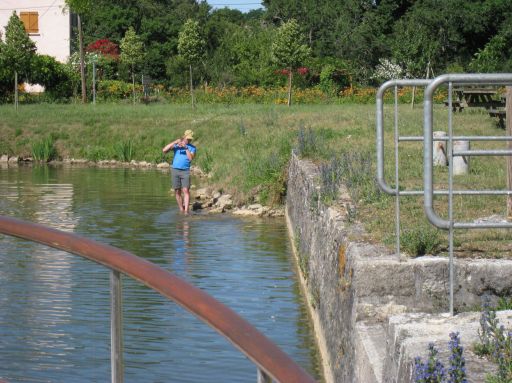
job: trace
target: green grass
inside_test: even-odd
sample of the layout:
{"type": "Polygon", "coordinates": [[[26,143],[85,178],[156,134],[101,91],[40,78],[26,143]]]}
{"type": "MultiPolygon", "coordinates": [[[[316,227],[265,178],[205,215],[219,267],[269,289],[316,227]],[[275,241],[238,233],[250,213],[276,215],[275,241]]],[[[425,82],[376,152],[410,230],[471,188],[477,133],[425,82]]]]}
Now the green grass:
{"type": "MultiPolygon", "coordinates": [[[[194,129],[198,151],[194,162],[211,175],[209,181],[213,186],[233,194],[236,202],[249,202],[257,196],[263,203],[280,204],[286,191],[286,169],[292,148],[296,148],[301,155],[325,166],[325,186],[328,193],[322,197],[327,203],[335,200],[337,186],[332,178],[333,173],[348,185],[357,208],[356,218],[364,222],[371,239],[394,245],[394,199],[378,192],[375,186],[375,105],[295,105],[291,107],[268,105],[198,105],[195,111],[188,105],[170,105],[158,104],[142,105],[104,104],[100,105],[22,105],[17,113],[9,106],[0,106],[0,148],[4,153],[30,157],[35,143],[52,136],[57,158],[84,158],[92,160],[113,159],[159,162],[162,158],[162,147],[179,136],[187,129],[194,129]]],[[[502,230],[456,231],[456,256],[507,256],[511,249],[511,235],[502,230]]],[[[418,228],[431,227],[424,215],[422,197],[402,197],[401,202],[402,231],[411,234],[420,252],[432,245],[445,254],[447,246],[446,232],[440,231],[423,236],[417,232],[418,228]]],[[[471,161],[471,174],[455,177],[455,188],[506,189],[506,159],[474,157],[471,161]]],[[[505,197],[455,197],[454,213],[457,220],[470,220],[495,214],[504,215],[506,211],[505,197]]],[[[400,143],[400,187],[409,189],[414,188],[422,189],[423,153],[421,143],[400,143]]],[[[470,110],[452,116],[456,135],[503,135],[504,131],[496,128],[494,121],[484,111],[470,110]]],[[[399,126],[401,135],[422,135],[423,112],[420,106],[413,110],[405,103],[399,106],[399,126]]],[[[392,141],[393,119],[393,105],[385,105],[385,176],[391,186],[394,177],[392,141]]],[[[447,109],[436,105],[434,116],[434,130],[447,130],[447,109]]],[[[447,169],[434,169],[435,186],[447,189],[447,169]]],[[[435,206],[441,216],[447,217],[446,197],[435,197],[435,206]]],[[[472,143],[472,148],[504,148],[504,143],[472,143]]]]}
{"type": "Polygon", "coordinates": [[[33,142],[32,147],[32,156],[35,161],[41,161],[46,162],[51,160],[56,157],[56,150],[54,144],[54,139],[52,135],[47,136],[38,141],[33,142]]]}

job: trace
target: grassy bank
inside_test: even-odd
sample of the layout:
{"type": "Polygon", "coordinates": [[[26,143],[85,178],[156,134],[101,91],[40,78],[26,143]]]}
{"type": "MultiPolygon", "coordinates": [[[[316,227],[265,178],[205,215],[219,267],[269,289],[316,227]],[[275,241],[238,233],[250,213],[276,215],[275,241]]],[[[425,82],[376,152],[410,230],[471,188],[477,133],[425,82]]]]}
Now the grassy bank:
{"type": "Polygon", "coordinates": [[[36,148],[51,140],[57,158],[83,158],[96,161],[104,159],[135,160],[158,162],[162,160],[161,147],[182,134],[184,130],[191,128],[195,131],[197,138],[195,142],[199,150],[195,163],[204,170],[213,174],[212,182],[235,194],[240,201],[258,193],[265,203],[278,203],[283,190],[285,171],[292,147],[297,143],[298,130],[311,127],[317,131],[318,135],[325,138],[325,146],[312,155],[316,157],[327,157],[329,147],[333,147],[346,136],[363,129],[368,133],[372,128],[373,109],[367,106],[297,106],[290,109],[282,106],[248,105],[221,106],[217,105],[199,105],[195,111],[189,105],[109,105],[32,105],[22,106],[17,114],[10,106],[2,106],[0,110],[3,117],[0,123],[0,153],[32,158],[36,148]]]}
{"type": "MultiPolygon", "coordinates": [[[[28,157],[53,149],[52,156],[59,158],[83,158],[96,161],[104,159],[135,160],[157,162],[162,160],[161,148],[190,128],[196,132],[198,153],[195,163],[212,175],[211,184],[235,195],[236,201],[249,201],[257,195],[265,204],[277,204],[285,191],[286,166],[292,148],[298,148],[303,155],[322,164],[322,198],[329,203],[334,203],[339,178],[349,185],[352,196],[358,206],[355,217],[365,222],[372,239],[392,245],[394,238],[394,199],[378,192],[374,185],[375,163],[375,105],[296,105],[291,108],[268,105],[199,105],[195,111],[188,105],[112,105],[23,105],[17,114],[11,106],[0,106],[0,153],[28,157]]],[[[402,225],[409,252],[418,253],[425,249],[446,247],[445,234],[431,228],[424,217],[421,197],[402,197],[402,225]]],[[[505,189],[505,158],[475,158],[471,159],[470,175],[455,177],[455,188],[490,189],[505,189]]],[[[456,233],[458,255],[496,250],[498,256],[510,251],[510,234],[498,230],[456,233]]],[[[505,197],[455,197],[455,219],[463,220],[505,213],[505,197]]],[[[405,143],[400,145],[400,184],[408,188],[422,188],[422,146],[417,143],[405,143]]],[[[468,110],[454,116],[455,134],[499,135],[504,133],[485,112],[468,110]]],[[[422,109],[400,105],[400,130],[402,135],[422,135],[422,109]]],[[[394,177],[392,142],[392,106],[386,106],[386,178],[391,185],[394,177]]],[[[440,105],[435,112],[435,130],[446,130],[447,110],[440,105]]],[[[447,188],[447,169],[436,169],[435,178],[438,186],[447,188]]],[[[446,198],[438,197],[436,203],[442,215],[446,216],[446,198]]],[[[503,147],[503,144],[472,143],[472,148],[503,147]]]]}

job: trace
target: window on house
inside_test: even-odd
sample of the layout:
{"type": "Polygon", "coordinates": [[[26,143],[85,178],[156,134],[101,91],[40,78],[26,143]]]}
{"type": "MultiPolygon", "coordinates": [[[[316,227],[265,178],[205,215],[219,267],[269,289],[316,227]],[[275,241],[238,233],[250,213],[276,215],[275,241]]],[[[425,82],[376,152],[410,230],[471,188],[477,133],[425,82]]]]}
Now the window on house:
{"type": "Polygon", "coordinates": [[[39,33],[38,22],[38,12],[20,12],[20,18],[24,25],[26,32],[30,34],[39,33]]]}

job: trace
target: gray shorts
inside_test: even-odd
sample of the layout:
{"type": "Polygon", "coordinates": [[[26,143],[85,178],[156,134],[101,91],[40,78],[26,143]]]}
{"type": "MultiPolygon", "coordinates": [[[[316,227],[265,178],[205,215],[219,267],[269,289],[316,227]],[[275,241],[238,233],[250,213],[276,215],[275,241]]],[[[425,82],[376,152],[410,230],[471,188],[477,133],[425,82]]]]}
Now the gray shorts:
{"type": "Polygon", "coordinates": [[[188,190],[190,187],[190,171],[188,170],[184,170],[172,168],[171,174],[172,178],[172,187],[175,189],[187,188],[188,190]]]}

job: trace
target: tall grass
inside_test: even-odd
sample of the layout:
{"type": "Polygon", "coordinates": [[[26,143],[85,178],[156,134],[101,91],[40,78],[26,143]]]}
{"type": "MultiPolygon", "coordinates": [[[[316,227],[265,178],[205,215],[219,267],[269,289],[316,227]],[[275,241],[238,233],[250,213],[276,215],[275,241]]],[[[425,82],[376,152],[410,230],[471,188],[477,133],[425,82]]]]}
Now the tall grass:
{"type": "Polygon", "coordinates": [[[46,137],[34,142],[31,149],[33,159],[37,161],[42,161],[47,162],[56,158],[57,152],[54,145],[54,138],[50,135],[46,137]]]}
{"type": "Polygon", "coordinates": [[[204,151],[200,152],[197,158],[197,162],[202,171],[206,173],[206,174],[210,174],[213,168],[214,159],[213,158],[211,154],[209,149],[205,149],[204,151]]]}
{"type": "Polygon", "coordinates": [[[374,174],[375,170],[372,155],[369,151],[362,152],[353,152],[343,151],[341,154],[333,155],[330,161],[320,164],[321,196],[324,203],[331,203],[335,201],[339,198],[339,194],[342,184],[347,186],[352,199],[359,203],[372,204],[379,201],[383,198],[383,194],[378,188],[376,183],[374,174]]]}
{"type": "Polygon", "coordinates": [[[132,141],[133,140],[125,140],[119,142],[114,145],[114,155],[117,160],[124,162],[130,162],[133,158],[134,160],[134,145],[132,141]]]}
{"type": "Polygon", "coordinates": [[[305,128],[301,123],[298,133],[297,148],[296,146],[297,153],[300,157],[311,158],[315,158],[315,157],[321,148],[321,145],[319,137],[312,128],[305,128]]]}

